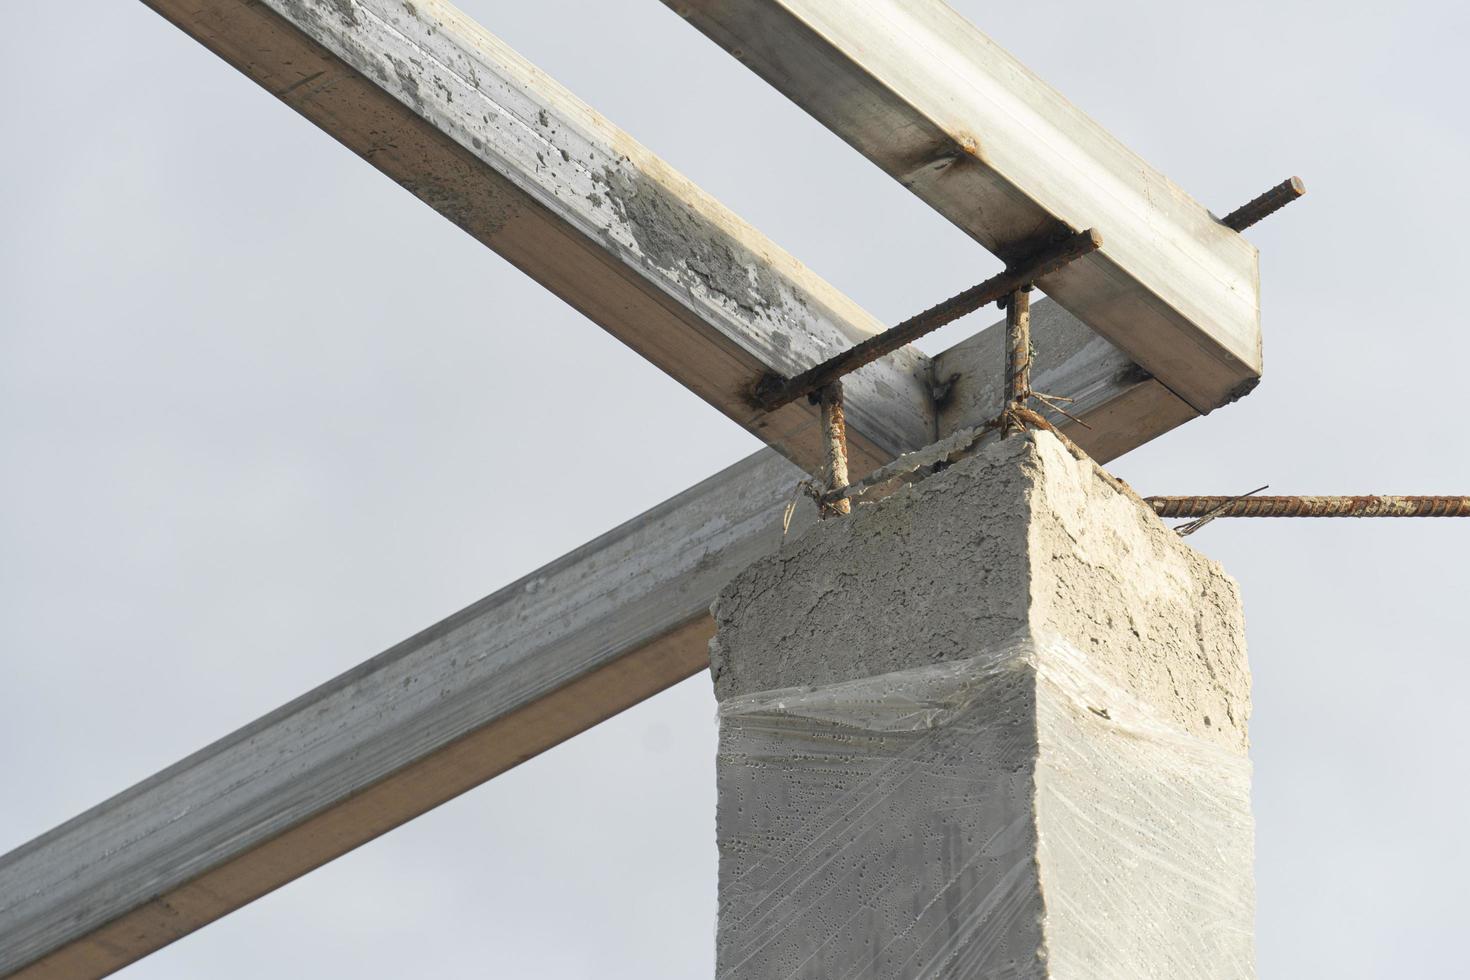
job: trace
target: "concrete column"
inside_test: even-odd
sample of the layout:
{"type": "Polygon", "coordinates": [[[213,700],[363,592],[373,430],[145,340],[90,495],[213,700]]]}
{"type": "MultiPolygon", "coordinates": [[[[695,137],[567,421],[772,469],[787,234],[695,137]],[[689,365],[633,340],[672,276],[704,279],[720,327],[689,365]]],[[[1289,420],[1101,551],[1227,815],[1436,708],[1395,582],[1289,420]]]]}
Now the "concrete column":
{"type": "Polygon", "coordinates": [[[1126,487],[1042,432],[1008,439],[886,500],[825,524],[738,575],[716,601],[711,660],[721,717],[718,775],[719,910],[717,975],[722,978],[1054,978],[1098,980],[1253,977],[1253,829],[1249,803],[1249,681],[1240,604],[1234,581],[1163,526],[1126,487]]]}

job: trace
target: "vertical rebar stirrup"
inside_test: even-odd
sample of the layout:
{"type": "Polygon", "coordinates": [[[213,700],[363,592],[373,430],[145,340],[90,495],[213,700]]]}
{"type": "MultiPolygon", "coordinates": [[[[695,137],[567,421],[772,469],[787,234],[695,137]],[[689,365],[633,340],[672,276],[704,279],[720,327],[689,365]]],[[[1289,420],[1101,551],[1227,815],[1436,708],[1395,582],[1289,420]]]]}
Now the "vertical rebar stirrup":
{"type": "MultiPolygon", "coordinates": [[[[830,496],[848,488],[849,481],[842,383],[834,380],[818,390],[822,435],[825,453],[826,485],[823,493],[830,496]]],[[[841,498],[821,503],[820,509],[822,517],[850,514],[851,504],[849,499],[841,498]]]]}
{"type": "Polygon", "coordinates": [[[1007,437],[1014,431],[1023,431],[1024,425],[1009,412],[1013,408],[1024,407],[1031,395],[1031,362],[1029,286],[1014,290],[1006,299],[1006,348],[1004,421],[1002,435],[1007,437]]]}

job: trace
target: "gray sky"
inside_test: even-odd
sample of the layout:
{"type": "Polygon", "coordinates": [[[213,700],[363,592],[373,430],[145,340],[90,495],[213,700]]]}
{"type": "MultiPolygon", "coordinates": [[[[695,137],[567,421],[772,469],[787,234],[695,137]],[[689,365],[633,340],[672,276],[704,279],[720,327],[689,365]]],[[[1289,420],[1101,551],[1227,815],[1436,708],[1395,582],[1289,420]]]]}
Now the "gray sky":
{"type": "MultiPolygon", "coordinates": [[[[136,2],[9,4],[0,57],[0,683],[0,851],[8,850],[752,451],[757,442],[136,2]],[[599,491],[562,477],[555,446],[570,438],[599,491]],[[547,395],[578,390],[595,411],[547,395]]],[[[1456,285],[1470,260],[1470,142],[1463,66],[1470,8],[1460,3],[1166,2],[986,4],[956,3],[979,26],[1218,214],[1295,172],[1307,179],[1309,197],[1248,234],[1261,248],[1267,380],[1251,397],[1120,459],[1111,468],[1143,492],[1470,492],[1460,390],[1470,347],[1456,285]]],[[[1263,978],[1458,976],[1467,924],[1465,692],[1470,686],[1465,558],[1470,522],[1219,522],[1193,539],[1243,583],[1254,672],[1259,964],[1263,978]]],[[[691,977],[712,972],[715,880],[712,693],[701,675],[129,968],[134,978],[313,976],[691,977]]],[[[999,264],[654,0],[464,0],[479,21],[884,320],[893,321],[975,282],[999,264]]],[[[991,322],[985,314],[921,344],[936,351],[991,322]]]]}

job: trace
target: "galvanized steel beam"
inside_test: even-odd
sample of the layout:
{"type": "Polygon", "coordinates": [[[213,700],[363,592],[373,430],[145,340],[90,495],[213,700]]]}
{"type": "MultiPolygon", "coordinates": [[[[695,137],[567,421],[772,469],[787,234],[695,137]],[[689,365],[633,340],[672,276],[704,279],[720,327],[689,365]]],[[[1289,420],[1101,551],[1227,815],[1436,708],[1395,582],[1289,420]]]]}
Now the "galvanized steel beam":
{"type": "Polygon", "coordinates": [[[1197,412],[1206,412],[1241,396],[1256,385],[1262,372],[1256,249],[940,0],[663,0],[667,5],[1008,264],[1019,263],[1046,245],[1091,227],[1102,233],[1103,248],[1040,279],[1037,285],[1091,328],[1104,335],[1197,412]]]}
{"type": "MultiPolygon", "coordinates": [[[[821,443],[815,408],[804,403],[768,414],[751,403],[749,390],[764,373],[794,374],[884,329],[881,323],[447,2],[423,0],[145,0],[149,5],[285,103],[724,413],[815,474],[821,467],[821,443]]],[[[847,386],[854,468],[862,471],[933,438],[926,357],[905,348],[853,376],[847,386]]]]}

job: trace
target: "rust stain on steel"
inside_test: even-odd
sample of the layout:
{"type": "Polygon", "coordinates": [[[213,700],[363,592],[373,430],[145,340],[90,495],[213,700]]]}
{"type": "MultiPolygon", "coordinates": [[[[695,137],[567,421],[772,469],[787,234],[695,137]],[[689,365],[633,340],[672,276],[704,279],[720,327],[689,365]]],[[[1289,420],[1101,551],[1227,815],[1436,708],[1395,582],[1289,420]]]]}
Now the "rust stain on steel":
{"type": "Polygon", "coordinates": [[[1221,222],[1237,232],[1241,232],[1259,222],[1305,194],[1305,185],[1299,177],[1293,176],[1224,217],[1221,222]]]}
{"type": "Polygon", "coordinates": [[[1025,288],[1014,291],[1006,300],[1006,334],[1005,399],[1008,404],[1023,405],[1031,395],[1031,324],[1029,292],[1025,288]]]}
{"type": "Polygon", "coordinates": [[[1225,496],[1153,496],[1145,499],[1157,515],[1166,518],[1182,517],[1187,518],[1208,516],[1217,518],[1240,517],[1470,517],[1470,496],[1414,496],[1361,495],[1357,496],[1254,496],[1234,498],[1225,496]]]}
{"type": "Polygon", "coordinates": [[[827,483],[821,506],[822,516],[845,515],[851,512],[851,501],[842,497],[832,497],[847,489],[849,482],[845,420],[842,385],[839,380],[820,388],[819,402],[826,459],[827,483]]]}
{"type": "Polygon", "coordinates": [[[789,379],[774,375],[764,376],[755,389],[756,406],[769,413],[814,392],[826,385],[981,307],[997,301],[1101,247],[1103,237],[1094,228],[1071,235],[1025,262],[1017,264],[975,286],[956,295],[879,334],[872,336],[849,349],[789,379]]]}

